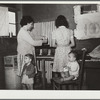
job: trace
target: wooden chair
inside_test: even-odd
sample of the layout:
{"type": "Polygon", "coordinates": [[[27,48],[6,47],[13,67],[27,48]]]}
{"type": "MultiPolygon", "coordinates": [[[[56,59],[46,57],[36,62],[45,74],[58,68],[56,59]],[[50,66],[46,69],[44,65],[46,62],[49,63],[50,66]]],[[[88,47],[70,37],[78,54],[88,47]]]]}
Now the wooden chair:
{"type": "Polygon", "coordinates": [[[61,82],[58,78],[52,78],[51,80],[53,87],[54,91],[55,89],[59,90],[62,90],[62,87],[65,86],[67,87],[67,90],[69,86],[73,86],[71,87],[77,86],[77,89],[80,90],[82,89],[83,78],[84,74],[84,69],[85,59],[86,51],[88,51],[84,48],[80,51],[82,51],[82,58],[83,59],[79,60],[80,68],[79,72],[79,76],[77,80],[73,80],[65,81],[61,82]]]}

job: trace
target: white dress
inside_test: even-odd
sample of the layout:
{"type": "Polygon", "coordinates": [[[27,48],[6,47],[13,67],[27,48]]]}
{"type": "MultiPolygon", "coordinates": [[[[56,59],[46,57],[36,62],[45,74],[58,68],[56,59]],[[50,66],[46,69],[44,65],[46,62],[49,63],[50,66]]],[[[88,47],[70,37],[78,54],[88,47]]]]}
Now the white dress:
{"type": "Polygon", "coordinates": [[[78,75],[79,77],[79,65],[77,61],[73,61],[75,62],[68,62],[68,65],[67,65],[69,68],[69,74],[74,76],[75,77],[74,80],[77,79],[78,75]]]}
{"type": "Polygon", "coordinates": [[[53,72],[62,72],[63,71],[63,67],[67,65],[68,59],[68,54],[71,50],[71,47],[69,46],[71,38],[73,38],[73,31],[69,29],[68,29],[64,26],[60,26],[60,27],[53,31],[52,34],[52,39],[56,39],[55,40],[57,44],[57,47],[55,51],[54,62],[53,68],[53,72]]]}

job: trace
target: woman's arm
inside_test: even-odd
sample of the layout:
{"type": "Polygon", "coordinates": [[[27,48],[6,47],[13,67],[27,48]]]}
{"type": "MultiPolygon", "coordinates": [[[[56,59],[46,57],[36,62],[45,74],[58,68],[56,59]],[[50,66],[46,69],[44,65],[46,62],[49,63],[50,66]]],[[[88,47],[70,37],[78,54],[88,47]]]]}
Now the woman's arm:
{"type": "Polygon", "coordinates": [[[53,31],[52,34],[52,40],[51,45],[52,47],[56,47],[57,46],[56,37],[56,31],[53,31]]]}
{"type": "Polygon", "coordinates": [[[74,36],[71,36],[71,40],[70,47],[74,47],[75,45],[75,43],[74,36]]]}
{"type": "Polygon", "coordinates": [[[71,34],[70,41],[70,47],[74,47],[75,45],[74,35],[72,30],[70,30],[70,36],[71,34]]]}
{"type": "Polygon", "coordinates": [[[54,39],[52,39],[52,45],[51,43],[52,47],[56,47],[57,45],[56,44],[56,40],[54,39]]]}
{"type": "Polygon", "coordinates": [[[43,40],[33,40],[29,33],[27,32],[22,34],[22,39],[30,44],[34,46],[41,46],[43,42],[43,40]]]}

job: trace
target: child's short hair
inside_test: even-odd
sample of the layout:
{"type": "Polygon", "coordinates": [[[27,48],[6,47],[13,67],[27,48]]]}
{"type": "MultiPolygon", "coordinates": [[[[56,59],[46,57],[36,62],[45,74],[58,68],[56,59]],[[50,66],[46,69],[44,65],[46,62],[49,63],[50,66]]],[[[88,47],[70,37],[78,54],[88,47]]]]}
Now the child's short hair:
{"type": "Polygon", "coordinates": [[[32,61],[31,61],[35,66],[35,60],[33,55],[31,54],[26,54],[25,56],[29,57],[32,61]]]}
{"type": "Polygon", "coordinates": [[[33,60],[34,58],[35,57],[31,54],[27,54],[24,56],[26,56],[33,60]]]}
{"type": "Polygon", "coordinates": [[[68,53],[71,54],[72,53],[77,60],[77,52],[72,50],[72,51],[68,53]]]}

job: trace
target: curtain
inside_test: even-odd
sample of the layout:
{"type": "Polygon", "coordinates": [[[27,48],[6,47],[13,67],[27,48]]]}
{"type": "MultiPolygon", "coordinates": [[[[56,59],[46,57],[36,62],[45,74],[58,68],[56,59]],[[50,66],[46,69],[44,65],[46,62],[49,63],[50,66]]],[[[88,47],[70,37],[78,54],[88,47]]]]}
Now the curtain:
{"type": "Polygon", "coordinates": [[[52,36],[51,35],[52,31],[56,28],[54,22],[55,21],[51,21],[47,22],[39,22],[34,24],[34,28],[31,33],[31,36],[34,38],[39,38],[39,36],[46,36],[48,39],[48,43],[51,47],[51,38],[52,36]]]}
{"type": "Polygon", "coordinates": [[[6,7],[0,7],[0,36],[9,36],[8,29],[9,31],[8,27],[9,29],[9,22],[8,17],[9,19],[8,12],[8,8],[6,7]]]}
{"type": "MultiPolygon", "coordinates": [[[[48,39],[48,43],[51,47],[52,36],[51,35],[53,34],[51,34],[54,29],[55,31],[56,26],[55,28],[55,22],[54,21],[51,21],[47,22],[39,22],[34,24],[34,28],[31,33],[30,35],[31,35],[33,39],[37,38],[36,39],[40,37],[41,36],[46,36],[48,39]]],[[[45,66],[46,74],[47,82],[50,83],[51,82],[52,74],[52,66],[50,65],[52,61],[45,61],[45,66]]],[[[41,71],[42,69],[41,64],[41,60],[40,62],[40,66],[39,70],[41,71]]],[[[38,63],[37,61],[37,66],[39,66],[38,63]]]]}

